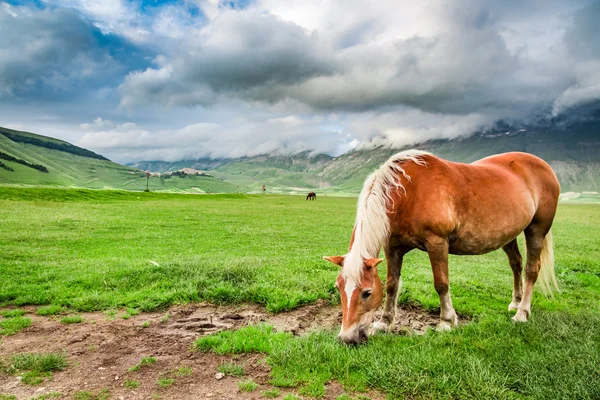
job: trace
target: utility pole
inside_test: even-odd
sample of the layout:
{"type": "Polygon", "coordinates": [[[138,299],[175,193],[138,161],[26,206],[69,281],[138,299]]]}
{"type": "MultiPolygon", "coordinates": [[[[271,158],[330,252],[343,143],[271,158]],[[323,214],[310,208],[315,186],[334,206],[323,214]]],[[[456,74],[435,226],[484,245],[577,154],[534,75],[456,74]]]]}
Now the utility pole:
{"type": "Polygon", "coordinates": [[[149,192],[149,177],[151,176],[150,172],[146,172],[147,183],[147,187],[145,191],[148,192],[149,192]]]}

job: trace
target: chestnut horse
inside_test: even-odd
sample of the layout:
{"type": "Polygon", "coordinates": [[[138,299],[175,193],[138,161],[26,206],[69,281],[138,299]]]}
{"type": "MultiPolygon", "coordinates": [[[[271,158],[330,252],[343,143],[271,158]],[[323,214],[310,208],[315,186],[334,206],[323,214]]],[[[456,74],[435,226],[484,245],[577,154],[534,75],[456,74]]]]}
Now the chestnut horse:
{"type": "Polygon", "coordinates": [[[309,192],[307,196],[306,200],[316,200],[316,193],[314,192],[309,192]]]}
{"type": "Polygon", "coordinates": [[[378,256],[382,245],[387,259],[386,304],[380,320],[373,325],[373,330],[389,330],[393,327],[403,256],[414,248],[427,252],[433,270],[434,286],[440,298],[440,329],[449,329],[459,322],[451,301],[448,282],[448,254],[469,255],[483,254],[502,248],[507,255],[514,276],[512,299],[508,309],[517,311],[513,321],[525,322],[530,314],[533,287],[539,275],[543,291],[551,293],[553,285],[558,289],[554,273],[551,228],[556,211],[560,189],[555,173],[546,162],[530,154],[514,152],[491,156],[470,164],[450,162],[423,151],[409,150],[393,156],[366,180],[358,200],[357,214],[348,254],[324,258],[342,267],[336,282],[341,295],[343,319],[339,339],[348,344],[356,344],[367,339],[367,330],[383,298],[382,284],[377,272],[377,266],[382,260],[378,256]],[[525,234],[527,253],[524,290],[522,284],[522,259],[516,239],[521,232],[525,234]]]}

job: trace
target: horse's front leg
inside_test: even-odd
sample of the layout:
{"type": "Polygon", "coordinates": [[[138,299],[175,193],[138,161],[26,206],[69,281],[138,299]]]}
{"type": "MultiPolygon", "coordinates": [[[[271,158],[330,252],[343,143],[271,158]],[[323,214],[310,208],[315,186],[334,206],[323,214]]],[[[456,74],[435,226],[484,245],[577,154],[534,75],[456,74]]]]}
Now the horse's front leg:
{"type": "Polygon", "coordinates": [[[379,321],[373,325],[373,331],[389,331],[393,329],[398,296],[401,284],[400,278],[403,256],[410,250],[402,247],[396,247],[394,248],[386,248],[385,252],[387,264],[386,291],[386,301],[384,311],[379,321]]]}
{"type": "Polygon", "coordinates": [[[457,315],[452,305],[449,289],[448,278],[448,243],[446,239],[440,238],[435,238],[428,241],[427,250],[432,268],[434,279],[434,286],[439,296],[440,302],[440,318],[439,329],[446,330],[450,329],[458,324],[458,320],[457,315]]]}

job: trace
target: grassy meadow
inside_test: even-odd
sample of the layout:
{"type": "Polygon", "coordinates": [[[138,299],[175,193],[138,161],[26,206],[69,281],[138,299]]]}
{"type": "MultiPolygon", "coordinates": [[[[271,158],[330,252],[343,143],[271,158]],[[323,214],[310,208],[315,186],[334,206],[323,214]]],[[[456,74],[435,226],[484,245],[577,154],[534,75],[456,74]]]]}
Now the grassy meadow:
{"type": "MultiPolygon", "coordinates": [[[[180,303],[205,300],[215,303],[258,303],[273,312],[289,310],[319,299],[340,302],[334,283],[338,268],[320,259],[324,255],[344,254],[354,221],[355,198],[320,197],[312,203],[299,196],[243,195],[186,195],[64,189],[23,189],[0,187],[0,306],[45,305],[75,312],[127,308],[149,311],[180,303]]],[[[316,332],[300,338],[273,332],[268,327],[258,326],[198,339],[197,349],[222,353],[257,352],[267,353],[275,386],[296,386],[301,395],[320,397],[325,383],[333,379],[354,390],[374,389],[383,391],[391,398],[600,398],[600,204],[561,204],[553,230],[557,273],[562,290],[551,300],[535,290],[530,323],[514,325],[507,310],[512,288],[512,275],[503,251],[481,256],[450,258],[451,293],[457,313],[470,321],[449,333],[430,332],[423,336],[378,335],[359,348],[347,348],[336,343],[335,332],[316,332]]],[[[431,310],[438,310],[438,299],[433,287],[430,267],[425,254],[414,250],[404,260],[401,303],[415,303],[431,310]]]]}

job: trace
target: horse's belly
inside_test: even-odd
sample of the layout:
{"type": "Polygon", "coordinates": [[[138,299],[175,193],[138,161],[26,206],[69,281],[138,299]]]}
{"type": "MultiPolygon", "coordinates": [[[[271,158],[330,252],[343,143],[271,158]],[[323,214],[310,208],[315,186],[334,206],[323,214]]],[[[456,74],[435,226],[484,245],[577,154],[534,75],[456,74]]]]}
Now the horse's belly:
{"type": "Polygon", "coordinates": [[[471,255],[484,254],[493,251],[502,247],[513,240],[524,230],[528,223],[524,221],[523,223],[517,224],[489,226],[489,229],[464,229],[457,232],[449,237],[449,251],[451,254],[464,255],[471,255]]]}

